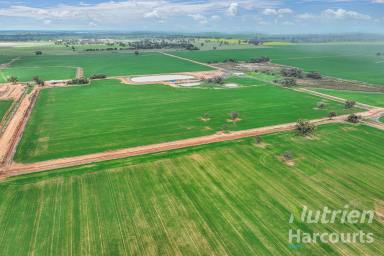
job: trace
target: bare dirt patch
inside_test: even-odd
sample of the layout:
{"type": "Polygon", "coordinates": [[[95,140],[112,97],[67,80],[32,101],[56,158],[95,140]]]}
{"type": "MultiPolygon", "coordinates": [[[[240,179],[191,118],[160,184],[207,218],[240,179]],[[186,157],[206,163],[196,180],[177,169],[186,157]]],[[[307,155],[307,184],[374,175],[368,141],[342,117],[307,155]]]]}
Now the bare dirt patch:
{"type": "Polygon", "coordinates": [[[189,80],[194,78],[194,77],[189,75],[175,74],[171,74],[169,75],[158,75],[144,76],[134,77],[130,78],[130,80],[136,83],[148,83],[165,82],[172,81],[189,80]]]}

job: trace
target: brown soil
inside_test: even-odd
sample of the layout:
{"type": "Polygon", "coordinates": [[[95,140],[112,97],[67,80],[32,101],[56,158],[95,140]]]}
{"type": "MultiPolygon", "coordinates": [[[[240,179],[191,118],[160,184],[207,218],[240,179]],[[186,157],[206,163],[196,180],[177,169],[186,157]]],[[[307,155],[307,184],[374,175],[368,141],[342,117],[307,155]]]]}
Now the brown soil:
{"type": "Polygon", "coordinates": [[[17,144],[23,132],[24,128],[34,104],[39,91],[40,90],[36,87],[32,92],[24,97],[21,102],[17,110],[11,119],[4,131],[1,135],[0,140],[0,165],[3,164],[7,165],[12,162],[14,152],[17,144]]]}

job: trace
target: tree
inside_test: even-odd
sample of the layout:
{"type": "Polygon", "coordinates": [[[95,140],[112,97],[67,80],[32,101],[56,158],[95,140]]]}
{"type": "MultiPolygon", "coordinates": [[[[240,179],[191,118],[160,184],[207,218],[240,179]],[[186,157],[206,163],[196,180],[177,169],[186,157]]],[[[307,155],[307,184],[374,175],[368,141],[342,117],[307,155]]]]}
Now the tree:
{"type": "Polygon", "coordinates": [[[266,56],[262,56],[257,58],[252,58],[247,62],[252,63],[263,63],[268,62],[270,61],[270,57],[266,56]]]}
{"type": "Polygon", "coordinates": [[[352,100],[347,100],[345,103],[345,108],[348,109],[353,108],[356,104],[356,102],[352,100]]]}
{"type": "Polygon", "coordinates": [[[356,114],[352,114],[347,117],[347,121],[353,123],[359,123],[361,119],[361,116],[357,116],[356,114]]]}
{"type": "Polygon", "coordinates": [[[231,112],[230,115],[232,121],[235,122],[236,122],[239,116],[239,113],[237,112],[231,112]]]}
{"type": "Polygon", "coordinates": [[[75,84],[79,85],[84,84],[88,84],[89,82],[90,81],[86,78],[81,78],[77,79],[73,79],[67,83],[70,84],[75,84]]]}
{"type": "Polygon", "coordinates": [[[221,76],[217,76],[212,78],[207,79],[207,82],[210,83],[219,84],[223,84],[224,82],[224,78],[221,76]]]}
{"type": "Polygon", "coordinates": [[[135,55],[139,55],[139,51],[136,50],[134,53],[135,55]]]}
{"type": "Polygon", "coordinates": [[[40,76],[35,76],[31,79],[38,85],[44,85],[44,81],[43,80],[38,77],[40,76]]]}
{"type": "Polygon", "coordinates": [[[41,51],[35,51],[35,55],[42,55],[44,53],[41,51]]]}
{"type": "Polygon", "coordinates": [[[303,71],[301,69],[288,67],[287,68],[283,68],[281,71],[281,74],[286,77],[291,77],[302,78],[303,76],[303,71]]]}
{"type": "Polygon", "coordinates": [[[332,119],[337,116],[337,113],[335,112],[330,112],[328,115],[329,119],[332,119]]]}
{"type": "Polygon", "coordinates": [[[296,125],[295,128],[297,134],[303,136],[307,136],[312,135],[315,131],[315,125],[314,125],[308,121],[302,120],[298,120],[296,125]]]}
{"type": "Polygon", "coordinates": [[[18,82],[18,78],[16,76],[12,76],[7,79],[7,80],[9,83],[16,84],[18,82]]]}
{"type": "Polygon", "coordinates": [[[307,79],[308,78],[315,79],[322,79],[322,75],[318,72],[314,71],[310,71],[310,72],[306,74],[307,79]]]}
{"type": "Polygon", "coordinates": [[[326,104],[323,102],[319,102],[318,104],[317,102],[317,107],[318,109],[322,109],[326,108],[326,104]]]}
{"type": "Polygon", "coordinates": [[[293,78],[289,77],[276,81],[280,84],[285,87],[292,87],[296,85],[296,80],[293,78]]]}
{"type": "Polygon", "coordinates": [[[107,76],[104,74],[95,74],[89,77],[91,80],[98,79],[105,79],[107,76]]]}
{"type": "Polygon", "coordinates": [[[291,152],[290,151],[286,151],[284,152],[283,152],[282,156],[285,161],[291,161],[293,158],[293,156],[291,152]]]}
{"type": "Polygon", "coordinates": [[[255,136],[254,140],[255,138],[255,141],[256,144],[261,144],[262,142],[262,138],[259,136],[255,136]]]}

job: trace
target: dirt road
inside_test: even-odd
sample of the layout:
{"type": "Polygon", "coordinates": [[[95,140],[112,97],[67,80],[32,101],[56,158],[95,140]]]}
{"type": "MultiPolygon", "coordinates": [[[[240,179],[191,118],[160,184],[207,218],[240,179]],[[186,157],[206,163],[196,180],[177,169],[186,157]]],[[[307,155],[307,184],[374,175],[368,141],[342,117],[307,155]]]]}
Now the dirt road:
{"type": "Polygon", "coordinates": [[[23,132],[26,123],[29,117],[29,115],[32,109],[37,96],[40,89],[36,87],[32,91],[32,92],[24,97],[21,102],[16,112],[12,117],[0,138],[0,165],[9,165],[12,161],[14,152],[17,145],[23,132]]]}
{"type": "MultiPolygon", "coordinates": [[[[293,90],[296,90],[294,91],[302,92],[316,96],[331,100],[336,101],[341,103],[345,103],[346,101],[347,100],[339,97],[333,96],[326,94],[318,92],[303,88],[298,88],[293,90]]],[[[374,106],[357,102],[356,103],[356,107],[357,107],[364,109],[368,109],[366,110],[377,108],[374,106]]]]}
{"type": "Polygon", "coordinates": [[[77,67],[76,70],[76,79],[80,79],[84,77],[84,71],[82,67],[77,67]]]}
{"type": "MultiPolygon", "coordinates": [[[[261,135],[293,130],[295,127],[296,123],[285,124],[265,127],[247,130],[238,131],[225,134],[217,134],[206,136],[151,145],[135,147],[99,153],[80,156],[59,159],[47,161],[28,164],[23,164],[13,163],[8,166],[2,168],[3,176],[15,176],[28,173],[37,172],[75,166],[92,163],[141,155],[159,152],[196,146],[214,143],[261,135]]],[[[346,115],[342,116],[339,116],[332,120],[325,118],[313,120],[311,122],[316,125],[340,122],[346,119],[346,115]]],[[[371,118],[384,111],[382,109],[375,109],[358,114],[365,118],[371,118]]]]}
{"type": "Polygon", "coordinates": [[[221,70],[221,68],[216,67],[212,65],[210,65],[206,63],[199,62],[194,60],[182,57],[167,53],[163,52],[160,52],[163,54],[167,56],[173,57],[176,58],[183,60],[184,60],[197,64],[209,67],[216,70],[221,70]]]}

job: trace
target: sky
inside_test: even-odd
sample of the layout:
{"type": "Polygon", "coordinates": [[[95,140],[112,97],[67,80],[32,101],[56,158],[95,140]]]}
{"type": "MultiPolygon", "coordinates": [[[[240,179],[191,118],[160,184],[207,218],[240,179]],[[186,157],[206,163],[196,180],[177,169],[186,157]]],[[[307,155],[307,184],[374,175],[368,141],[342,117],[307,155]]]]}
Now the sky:
{"type": "Polygon", "coordinates": [[[137,31],[188,32],[264,33],[279,34],[330,33],[345,33],[356,32],[384,34],[384,0],[263,0],[124,0],[120,1],[96,0],[85,0],[81,1],[67,0],[62,1],[24,0],[0,0],[0,30],[104,30],[137,31]]]}

